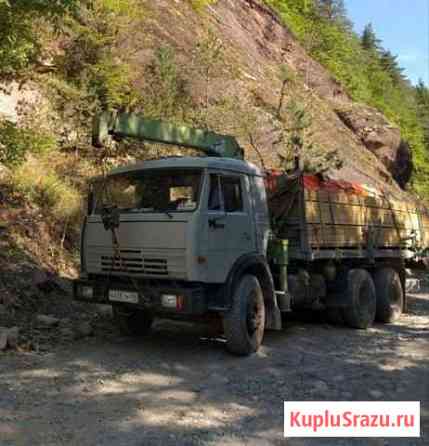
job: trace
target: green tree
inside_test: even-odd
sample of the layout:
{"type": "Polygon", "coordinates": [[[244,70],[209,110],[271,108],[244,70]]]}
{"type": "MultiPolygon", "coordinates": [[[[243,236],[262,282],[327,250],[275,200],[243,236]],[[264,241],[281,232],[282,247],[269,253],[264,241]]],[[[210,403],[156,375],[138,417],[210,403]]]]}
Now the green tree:
{"type": "Polygon", "coordinates": [[[343,26],[344,28],[351,29],[352,25],[350,21],[347,16],[347,11],[343,0],[316,0],[316,6],[319,13],[321,17],[326,19],[332,22],[343,26]]]}
{"type": "Polygon", "coordinates": [[[361,38],[361,44],[364,49],[368,51],[376,51],[379,49],[381,41],[378,39],[374,30],[373,25],[370,23],[365,26],[361,38]]]}
{"type": "Polygon", "coordinates": [[[202,125],[208,127],[209,123],[210,103],[212,84],[214,79],[220,77],[226,68],[226,63],[225,46],[223,42],[216,34],[212,28],[208,28],[206,37],[198,42],[197,43],[193,52],[192,72],[200,77],[204,86],[204,96],[203,105],[204,115],[202,125]]]}
{"type": "Polygon", "coordinates": [[[188,112],[191,108],[191,101],[187,82],[177,63],[175,50],[172,47],[164,46],[156,49],[153,59],[148,65],[145,70],[145,78],[144,89],[141,101],[144,112],[146,116],[156,118],[162,118],[170,121],[179,122],[186,122],[188,112]]]}
{"type": "Polygon", "coordinates": [[[383,70],[387,72],[395,83],[400,83],[398,82],[404,81],[404,69],[400,67],[396,56],[391,53],[391,51],[385,49],[381,49],[380,54],[380,62],[383,70]]]}
{"type": "Polygon", "coordinates": [[[40,65],[43,47],[42,36],[46,26],[53,26],[59,29],[59,21],[61,17],[76,10],[79,2],[75,0],[59,0],[55,1],[33,0],[1,0],[0,5],[0,78],[11,78],[24,77],[31,73],[31,68],[40,65]]]}

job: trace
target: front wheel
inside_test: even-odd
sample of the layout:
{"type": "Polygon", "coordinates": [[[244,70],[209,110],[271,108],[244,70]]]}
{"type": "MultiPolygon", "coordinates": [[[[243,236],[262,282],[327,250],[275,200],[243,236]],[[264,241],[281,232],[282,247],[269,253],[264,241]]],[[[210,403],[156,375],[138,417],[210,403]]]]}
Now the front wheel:
{"type": "Polygon", "coordinates": [[[153,316],[149,312],[142,310],[138,310],[125,308],[119,305],[113,305],[113,315],[115,322],[123,336],[144,336],[149,333],[153,322],[153,316]]]}
{"type": "Polygon", "coordinates": [[[242,356],[250,355],[258,350],[262,342],[265,326],[265,308],[263,294],[261,287],[257,278],[252,275],[245,275],[240,280],[235,290],[233,297],[232,307],[224,317],[224,330],[227,342],[227,349],[232,353],[242,356]]]}

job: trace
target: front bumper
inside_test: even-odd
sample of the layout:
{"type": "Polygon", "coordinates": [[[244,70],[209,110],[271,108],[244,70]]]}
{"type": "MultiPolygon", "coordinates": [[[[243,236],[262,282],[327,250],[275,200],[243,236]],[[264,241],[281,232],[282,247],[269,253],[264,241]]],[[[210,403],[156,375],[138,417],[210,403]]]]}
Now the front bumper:
{"type": "Polygon", "coordinates": [[[203,287],[198,285],[192,286],[180,286],[174,287],[167,285],[152,284],[148,285],[143,283],[138,285],[138,303],[122,303],[109,300],[109,290],[136,292],[136,288],[130,283],[129,285],[119,282],[103,280],[83,280],[79,279],[74,281],[73,294],[75,300],[83,302],[98,304],[119,304],[124,306],[147,309],[156,314],[162,314],[191,315],[195,316],[205,314],[208,309],[207,296],[203,287]],[[167,308],[162,305],[162,295],[175,295],[181,297],[181,304],[180,308],[167,308]],[[92,288],[92,297],[85,296],[84,289],[92,288]]]}

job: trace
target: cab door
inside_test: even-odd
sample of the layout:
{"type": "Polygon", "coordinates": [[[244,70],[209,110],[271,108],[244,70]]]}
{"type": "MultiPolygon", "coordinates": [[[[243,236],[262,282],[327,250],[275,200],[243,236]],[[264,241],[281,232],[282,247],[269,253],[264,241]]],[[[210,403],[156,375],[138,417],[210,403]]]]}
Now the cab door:
{"type": "Polygon", "coordinates": [[[237,173],[210,173],[210,188],[208,204],[208,214],[209,276],[215,282],[224,282],[236,260],[243,255],[256,251],[255,231],[252,216],[251,201],[249,195],[250,188],[248,176],[237,173]]]}

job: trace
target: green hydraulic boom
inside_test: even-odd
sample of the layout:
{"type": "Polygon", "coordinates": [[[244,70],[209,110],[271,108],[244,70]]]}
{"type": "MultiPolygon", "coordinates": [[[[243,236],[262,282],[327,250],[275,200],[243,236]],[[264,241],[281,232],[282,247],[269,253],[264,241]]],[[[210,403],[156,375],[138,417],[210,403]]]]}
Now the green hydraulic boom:
{"type": "Polygon", "coordinates": [[[234,137],[214,133],[209,131],[182,126],[175,125],[157,120],[151,120],[145,119],[142,115],[130,113],[119,113],[103,112],[95,118],[93,128],[93,145],[96,147],[102,147],[108,142],[111,137],[127,138],[131,138],[143,141],[155,142],[200,150],[210,156],[227,158],[244,159],[244,152],[234,137]]]}

